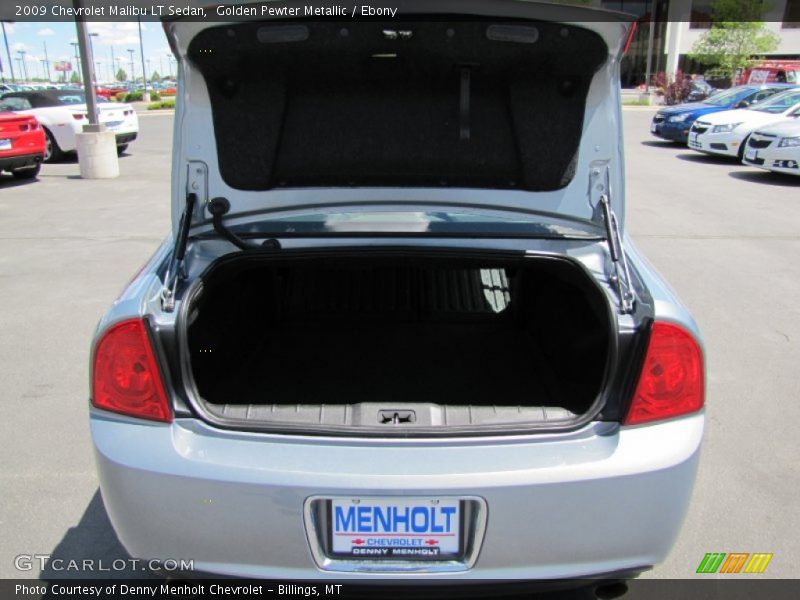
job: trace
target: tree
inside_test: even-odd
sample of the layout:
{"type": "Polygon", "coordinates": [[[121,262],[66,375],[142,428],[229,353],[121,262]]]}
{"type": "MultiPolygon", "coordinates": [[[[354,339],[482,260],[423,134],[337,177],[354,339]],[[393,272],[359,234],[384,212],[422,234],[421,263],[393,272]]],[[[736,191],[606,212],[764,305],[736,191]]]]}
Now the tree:
{"type": "Polygon", "coordinates": [[[78,84],[82,82],[77,72],[73,71],[71,76],[70,78],[70,82],[74,84],[78,84]]]}
{"type": "Polygon", "coordinates": [[[689,55],[690,58],[710,67],[735,82],[737,70],[746,68],[753,58],[776,49],[780,41],[776,34],[768,30],[762,20],[765,13],[768,8],[762,0],[713,0],[711,5],[712,19],[711,28],[698,39],[689,55]]]}
{"type": "Polygon", "coordinates": [[[115,75],[116,80],[122,82],[126,81],[127,79],[127,74],[125,70],[121,68],[119,68],[115,75]]]}
{"type": "Polygon", "coordinates": [[[150,77],[150,81],[155,82],[160,82],[162,78],[158,72],[159,71],[153,71],[150,77]]]}

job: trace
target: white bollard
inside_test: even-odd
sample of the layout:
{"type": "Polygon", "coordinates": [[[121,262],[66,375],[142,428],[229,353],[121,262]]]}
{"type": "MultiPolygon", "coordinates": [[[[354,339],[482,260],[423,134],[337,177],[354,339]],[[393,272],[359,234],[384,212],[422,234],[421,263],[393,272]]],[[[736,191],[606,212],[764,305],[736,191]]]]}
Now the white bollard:
{"type": "Polygon", "coordinates": [[[119,165],[117,151],[116,138],[115,133],[108,131],[100,132],[85,132],[76,134],[76,143],[81,177],[87,179],[113,178],[119,176],[119,165]]]}

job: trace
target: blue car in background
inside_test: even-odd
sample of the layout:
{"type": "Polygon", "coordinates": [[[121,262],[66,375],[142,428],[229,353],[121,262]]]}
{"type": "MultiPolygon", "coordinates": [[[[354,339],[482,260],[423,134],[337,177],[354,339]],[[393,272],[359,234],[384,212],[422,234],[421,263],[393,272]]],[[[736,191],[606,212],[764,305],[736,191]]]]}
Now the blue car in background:
{"type": "Polygon", "coordinates": [[[687,143],[689,131],[693,123],[698,117],[712,113],[737,108],[743,108],[761,101],[780,91],[790,88],[792,84],[763,84],[761,85],[747,85],[737,86],[725,91],[718,92],[701,102],[685,104],[667,107],[660,109],[653,118],[650,129],[652,134],[663,139],[681,143],[687,143]]]}

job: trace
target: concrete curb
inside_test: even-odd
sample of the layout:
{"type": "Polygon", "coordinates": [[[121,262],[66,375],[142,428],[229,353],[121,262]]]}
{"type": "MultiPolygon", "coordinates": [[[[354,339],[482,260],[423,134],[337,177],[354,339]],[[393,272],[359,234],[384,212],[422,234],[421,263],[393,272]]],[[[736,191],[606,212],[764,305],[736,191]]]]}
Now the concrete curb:
{"type": "Polygon", "coordinates": [[[137,117],[148,116],[157,116],[169,114],[174,114],[174,109],[169,109],[147,110],[140,111],[142,112],[137,111],[137,117]]]}

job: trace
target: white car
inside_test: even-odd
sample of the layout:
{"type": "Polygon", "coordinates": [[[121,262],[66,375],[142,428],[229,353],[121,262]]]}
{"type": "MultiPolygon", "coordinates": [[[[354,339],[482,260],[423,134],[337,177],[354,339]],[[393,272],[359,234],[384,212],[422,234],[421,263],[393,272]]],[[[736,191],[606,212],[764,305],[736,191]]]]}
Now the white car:
{"type": "MultiPolygon", "coordinates": [[[[55,90],[42,90],[20,91],[4,94],[0,100],[0,105],[6,110],[35,116],[45,130],[47,146],[45,156],[45,162],[56,160],[65,153],[77,150],[75,134],[82,132],[84,125],[88,123],[86,100],[83,90],[75,89],[55,90]]],[[[118,151],[121,154],[137,136],[139,127],[137,114],[130,104],[113,103],[98,97],[99,122],[115,133],[118,151]]]]}
{"type": "Polygon", "coordinates": [[[696,120],[689,132],[688,147],[701,152],[742,158],[745,140],[754,130],[784,119],[800,107],[800,88],[793,88],[746,108],[719,112],[708,115],[696,120]]]}
{"type": "Polygon", "coordinates": [[[767,170],[800,176],[800,108],[791,115],[792,118],[757,130],[749,137],[744,153],[742,162],[747,165],[759,167],[767,170]]]}

